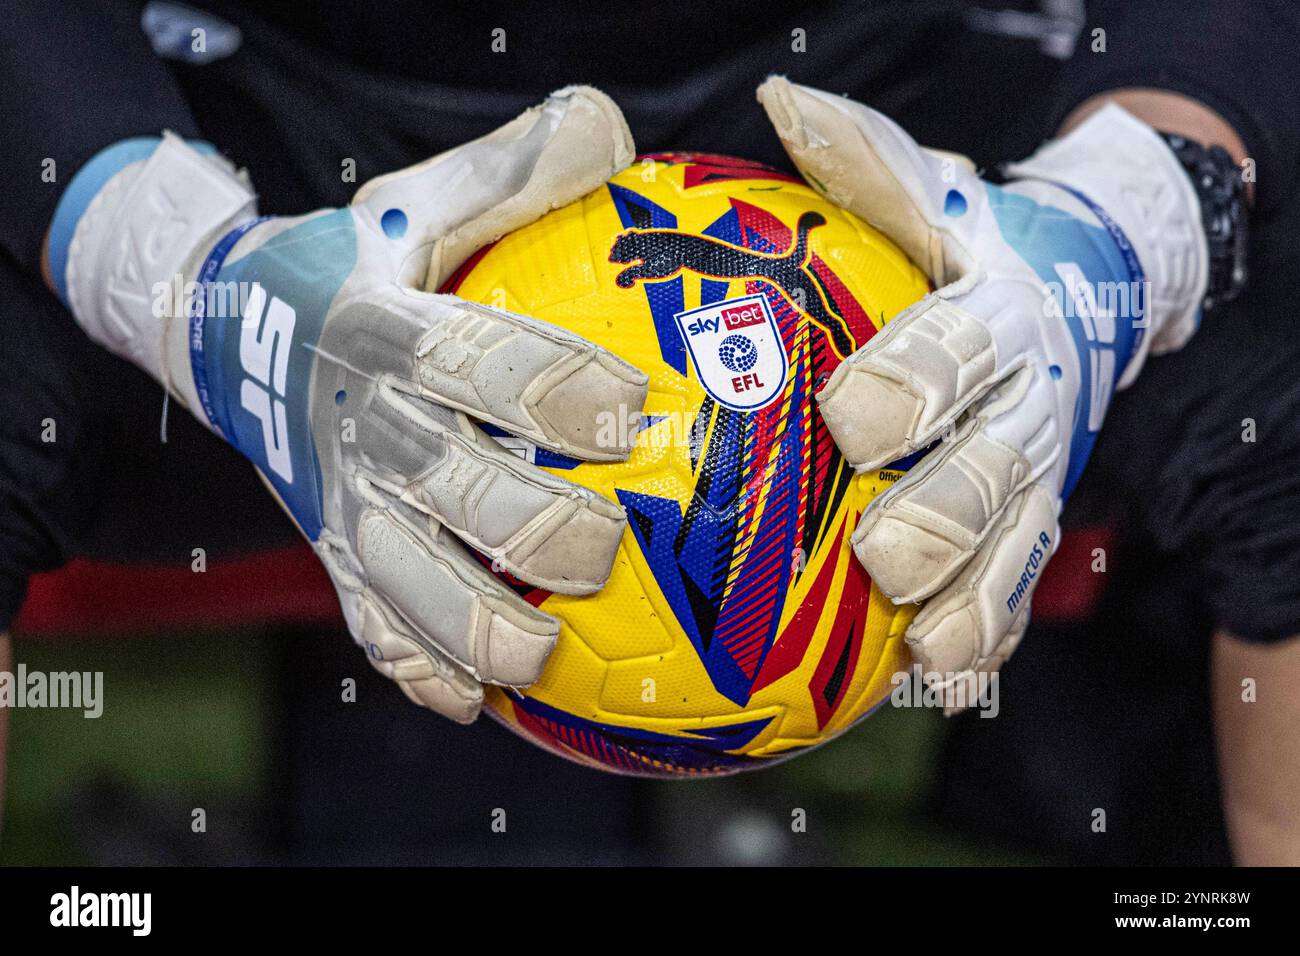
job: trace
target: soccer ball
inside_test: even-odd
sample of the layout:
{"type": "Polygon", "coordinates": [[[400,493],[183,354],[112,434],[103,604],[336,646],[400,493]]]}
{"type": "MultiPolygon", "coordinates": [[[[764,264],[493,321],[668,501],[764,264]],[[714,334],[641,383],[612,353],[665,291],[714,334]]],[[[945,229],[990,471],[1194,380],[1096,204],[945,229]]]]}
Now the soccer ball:
{"type": "Polygon", "coordinates": [[[558,642],[541,678],[529,688],[489,688],[489,711],[520,734],[584,764],[637,775],[708,775],[765,766],[836,736],[880,704],[910,660],[902,637],[914,609],[893,606],[872,583],[851,552],[850,537],[867,503],[901,476],[905,462],[857,475],[836,450],[813,399],[838,363],[866,342],[888,319],[927,293],[927,279],[897,248],[866,224],[820,197],[801,181],[755,163],[703,154],[659,154],[644,157],[601,189],[476,253],[443,289],[569,329],[645,370],[651,381],[643,419],[611,414],[608,429],[636,429],[636,446],[626,463],[582,463],[492,430],[505,445],[545,469],[605,495],[625,508],[630,520],[607,586],[594,596],[576,597],[543,591],[506,577],[526,600],[562,621],[558,642]]]}

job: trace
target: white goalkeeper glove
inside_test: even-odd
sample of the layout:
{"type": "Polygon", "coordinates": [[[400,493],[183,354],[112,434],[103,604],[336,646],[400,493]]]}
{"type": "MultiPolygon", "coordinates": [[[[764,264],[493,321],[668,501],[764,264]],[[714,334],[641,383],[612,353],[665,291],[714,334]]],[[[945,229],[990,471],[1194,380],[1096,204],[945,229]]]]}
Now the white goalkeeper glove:
{"type": "Polygon", "coordinates": [[[602,446],[597,437],[603,412],[628,418],[639,414],[647,391],[647,376],[614,355],[574,335],[525,317],[428,291],[477,248],[598,187],[633,160],[632,140],[617,106],[596,90],[570,87],[483,139],[364,185],[349,207],[292,218],[256,218],[250,186],[218,157],[202,154],[175,137],[119,144],[90,162],[70,185],[51,228],[50,257],[57,289],[91,338],[151,372],[191,411],[251,459],[318,553],[336,585],[348,626],[375,666],[416,701],[460,721],[474,720],[483,699],[482,682],[524,686],[537,679],[558,634],[558,622],[520,599],[466,549],[471,547],[527,582],[558,592],[585,595],[603,586],[626,524],[622,510],[601,496],[547,474],[509,453],[475,424],[485,421],[564,454],[595,460],[623,459],[629,445],[602,446]],[[181,281],[198,286],[193,301],[166,293],[181,281]]]}
{"type": "Polygon", "coordinates": [[[906,638],[929,683],[950,686],[975,671],[995,671],[1014,649],[1026,627],[1033,589],[1059,541],[1058,513],[1084,466],[1114,390],[1132,383],[1148,353],[1179,349],[1195,330],[1206,285],[1207,254],[1196,195],[1172,152],[1154,131],[1115,105],[1106,107],[1008,172],[1018,178],[1001,188],[978,179],[967,160],[925,151],[888,118],[852,100],[771,78],[757,92],[791,159],[814,187],[894,240],[939,288],[899,316],[838,368],[818,397],[821,413],[846,458],[860,469],[876,468],[924,449],[930,449],[910,472],[871,504],[853,539],[855,551],[877,584],[896,602],[925,602],[906,638]]]}

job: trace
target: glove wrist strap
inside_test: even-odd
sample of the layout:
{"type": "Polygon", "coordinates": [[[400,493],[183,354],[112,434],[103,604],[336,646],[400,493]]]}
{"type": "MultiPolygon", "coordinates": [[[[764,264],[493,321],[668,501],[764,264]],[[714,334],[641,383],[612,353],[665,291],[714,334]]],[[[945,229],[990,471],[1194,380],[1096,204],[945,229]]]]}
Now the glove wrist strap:
{"type": "MultiPolygon", "coordinates": [[[[1145,297],[1151,349],[1157,353],[1179,348],[1195,331],[1208,279],[1208,253],[1196,194],[1176,157],[1156,132],[1118,106],[1109,103],[1068,134],[1045,145],[1029,159],[1006,168],[1011,176],[1048,181],[1082,194],[1108,214],[1130,240],[1149,285],[1145,297]]],[[[1139,361],[1131,369],[1135,375],[1139,361]]]]}
{"type": "MultiPolygon", "coordinates": [[[[145,158],[125,165],[109,177],[82,208],[65,249],[56,250],[54,229],[51,236],[51,261],[65,261],[58,285],[65,301],[90,338],[142,368],[176,392],[192,411],[198,412],[187,361],[177,366],[164,346],[168,325],[186,322],[187,282],[207,248],[236,224],[254,217],[256,198],[247,181],[216,155],[206,155],[169,132],[145,158]]],[[[73,180],[66,192],[84,194],[73,180]]],[[[76,214],[60,208],[55,220],[76,214]]],[[[184,328],[177,337],[184,343],[184,328]]]]}

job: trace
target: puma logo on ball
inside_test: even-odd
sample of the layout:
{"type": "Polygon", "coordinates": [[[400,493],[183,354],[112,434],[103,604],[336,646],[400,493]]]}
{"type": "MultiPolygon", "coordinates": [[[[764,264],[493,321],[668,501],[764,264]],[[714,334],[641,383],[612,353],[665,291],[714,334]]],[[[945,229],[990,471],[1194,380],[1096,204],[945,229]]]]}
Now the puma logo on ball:
{"type": "Polygon", "coordinates": [[[811,257],[809,233],[827,221],[819,212],[809,211],[800,214],[790,248],[783,254],[767,254],[710,237],[685,233],[671,229],[633,229],[618,235],[610,251],[609,262],[628,265],[615,279],[620,288],[632,288],[638,280],[658,281],[670,278],[685,269],[707,277],[726,279],[766,279],[786,293],[792,301],[828,330],[838,351],[845,356],[854,351],[852,338],[843,319],[828,309],[818,281],[808,268],[811,257]]]}

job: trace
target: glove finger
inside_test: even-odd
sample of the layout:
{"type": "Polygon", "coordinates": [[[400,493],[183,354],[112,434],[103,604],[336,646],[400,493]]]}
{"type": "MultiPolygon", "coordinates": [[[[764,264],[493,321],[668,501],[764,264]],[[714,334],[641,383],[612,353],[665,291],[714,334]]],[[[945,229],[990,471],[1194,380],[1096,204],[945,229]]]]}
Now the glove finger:
{"type": "Polygon", "coordinates": [[[1056,496],[1040,483],[1034,483],[1014,498],[980,550],[948,586],[924,604],[907,630],[906,641],[928,682],[956,679],[993,660],[1004,640],[1027,615],[1031,596],[1059,539],[1056,496]]]}
{"type": "Polygon", "coordinates": [[[1033,609],[1027,606],[1013,623],[1010,631],[988,657],[979,662],[971,671],[953,678],[942,689],[945,716],[950,717],[962,713],[978,702],[984,705],[987,700],[980,700],[987,686],[981,687],[980,675],[987,675],[986,679],[993,688],[989,693],[996,693],[996,681],[1001,668],[1018,647],[1028,627],[1033,609]]]}
{"type": "Polygon", "coordinates": [[[382,674],[395,682],[409,699],[461,724],[473,723],[480,712],[484,697],[483,686],[462,667],[406,625],[397,614],[372,593],[364,592],[358,598],[355,639],[365,652],[372,666],[382,674]]]}
{"type": "Polygon", "coordinates": [[[590,87],[574,86],[557,91],[540,104],[488,135],[409,168],[373,179],[361,188],[352,202],[355,210],[389,238],[404,266],[399,270],[403,283],[434,290],[471,252],[509,232],[596,189],[634,159],[633,139],[618,107],[606,95],[590,87]]]}
{"type": "Polygon", "coordinates": [[[984,201],[983,189],[966,161],[927,152],[889,118],[853,100],[789,82],[784,77],[772,76],[758,88],[758,97],[792,161],[808,181],[831,201],[866,220],[894,241],[939,286],[965,273],[971,264],[963,246],[975,228],[976,215],[966,215],[970,206],[984,201]]]}
{"type": "Polygon", "coordinates": [[[648,376],[612,353],[569,332],[528,317],[446,295],[426,294],[392,285],[374,289],[344,307],[341,322],[333,323],[324,346],[336,369],[317,390],[318,400],[326,404],[338,393],[358,398],[350,388],[374,392],[385,378],[379,371],[400,380],[397,386],[417,391],[422,397],[499,426],[547,448],[586,460],[609,461],[626,459],[634,443],[637,422],[648,391],[648,376]],[[361,376],[355,369],[372,369],[371,376],[361,376]]]}
{"type": "Polygon", "coordinates": [[[623,509],[601,495],[547,473],[505,450],[490,438],[467,424],[467,434],[443,432],[437,444],[441,450],[437,462],[409,484],[402,500],[429,513],[469,545],[492,558],[494,563],[522,580],[551,591],[570,594],[590,594],[605,585],[627,522],[623,509]]]}
{"type": "MultiPolygon", "coordinates": [[[[861,470],[879,467],[924,449],[997,385],[1044,351],[1042,336],[1054,333],[1042,319],[1046,305],[1042,289],[1014,278],[986,278],[974,284],[962,282],[933,293],[898,316],[854,354],[839,365],[817,397],[822,416],[845,458],[861,470]]],[[[1060,389],[1046,397],[1051,408],[1079,381],[1076,367],[1054,370],[1062,378],[1060,389]]],[[[1063,344],[1056,352],[1073,347],[1063,344]]]]}
{"type": "Polygon", "coordinates": [[[951,581],[987,539],[1008,502],[1055,461],[1060,449],[1054,420],[1050,413],[1054,406],[1046,374],[1025,366],[983,399],[957,431],[868,507],[852,539],[855,553],[881,589],[896,603],[914,603],[930,596],[951,581]]]}
{"type": "Polygon", "coordinates": [[[861,349],[839,365],[817,397],[819,410],[835,442],[848,461],[860,469],[877,468],[929,446],[950,423],[997,381],[999,370],[992,334],[976,317],[939,296],[932,294],[894,319],[861,349]]]}
{"type": "MultiPolygon", "coordinates": [[[[562,593],[585,594],[599,589],[608,577],[627,520],[621,508],[599,494],[548,473],[508,451],[458,413],[385,383],[378,386],[356,430],[353,457],[388,494],[431,516],[472,547],[489,556],[501,568],[534,585],[562,593]]],[[[338,416],[345,419],[351,412],[344,406],[338,416]]]]}
{"type": "Polygon", "coordinates": [[[559,622],[529,605],[470,557],[449,532],[434,521],[396,504],[386,509],[370,508],[360,514],[356,534],[357,552],[371,587],[382,596],[423,639],[430,641],[481,682],[524,687],[537,679],[558,635],[559,622]]]}

